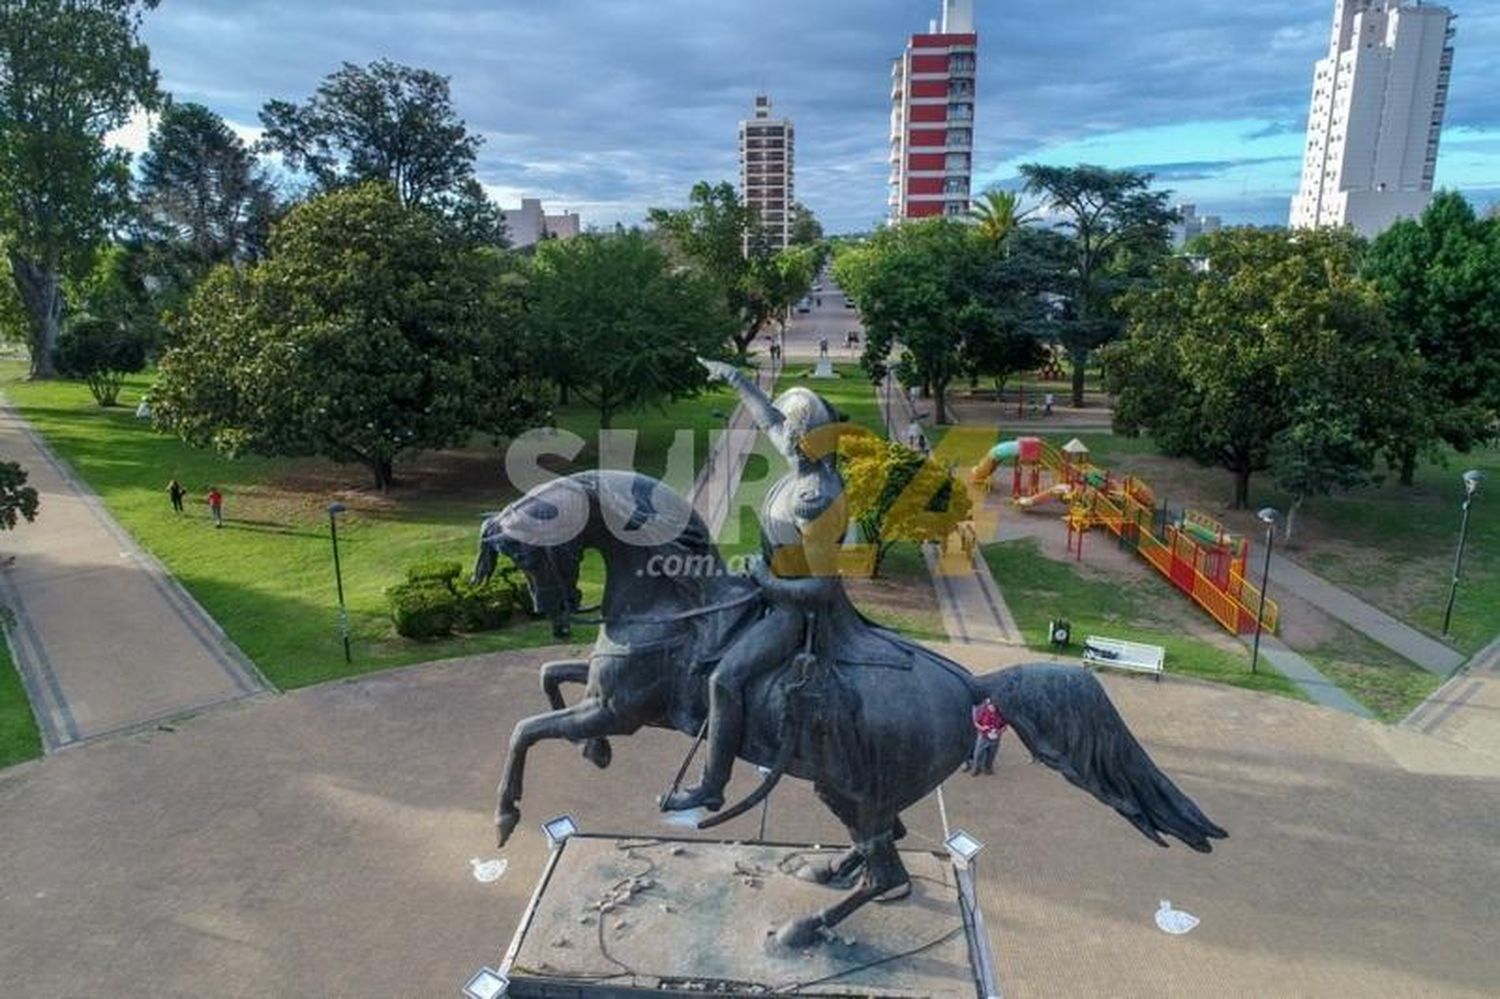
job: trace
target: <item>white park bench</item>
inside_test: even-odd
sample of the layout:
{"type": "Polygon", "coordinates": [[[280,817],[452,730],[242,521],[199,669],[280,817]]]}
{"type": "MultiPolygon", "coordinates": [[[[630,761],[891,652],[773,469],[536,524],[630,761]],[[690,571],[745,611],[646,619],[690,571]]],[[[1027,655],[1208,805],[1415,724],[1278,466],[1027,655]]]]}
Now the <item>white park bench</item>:
{"type": "Polygon", "coordinates": [[[1082,659],[1087,664],[1152,674],[1159,680],[1164,668],[1165,651],[1163,647],[1090,635],[1085,639],[1082,659]]]}

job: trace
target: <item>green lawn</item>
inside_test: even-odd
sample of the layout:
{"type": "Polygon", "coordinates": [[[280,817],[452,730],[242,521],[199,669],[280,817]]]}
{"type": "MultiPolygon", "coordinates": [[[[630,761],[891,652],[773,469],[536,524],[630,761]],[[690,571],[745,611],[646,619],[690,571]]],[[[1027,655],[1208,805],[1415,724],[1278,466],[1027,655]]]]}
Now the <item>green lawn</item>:
{"type": "Polygon", "coordinates": [[[1444,682],[1443,678],[1419,667],[1346,626],[1335,622],[1337,637],[1323,642],[1314,649],[1298,650],[1336,684],[1386,722],[1399,722],[1444,682]]]}
{"type": "MultiPolygon", "coordinates": [[[[500,452],[485,447],[446,456],[427,455],[396,469],[403,484],[386,497],[370,491],[362,469],[314,460],[247,458],[231,460],[155,432],[133,417],[133,407],[149,383],[149,375],[129,378],[117,409],[100,411],[80,383],[26,383],[20,365],[0,367],[0,386],[60,455],[77,470],[136,539],[163,562],[277,686],[288,688],[387,667],[480,652],[545,644],[551,640],[546,623],[521,620],[501,631],[428,643],[409,642],[392,634],[383,590],[402,579],[407,565],[439,557],[471,564],[481,513],[502,506],[516,495],[504,476],[500,452]],[[354,665],[345,665],[336,630],[336,606],[326,504],[336,498],[350,506],[339,526],[342,565],[354,639],[354,665]],[[211,482],[225,492],[226,529],[212,530],[201,497],[211,482]],[[186,517],[171,513],[163,487],[175,475],[194,496],[186,517]]],[[[620,415],[616,426],[641,429],[642,470],[661,471],[665,446],[679,427],[692,430],[700,444],[686,475],[706,455],[708,431],[721,423],[712,410],[729,411],[733,400],[722,391],[655,411],[620,415]]],[[[558,413],[558,424],[592,437],[590,415],[572,406],[558,413]]],[[[586,562],[585,600],[597,595],[599,566],[586,562]]],[[[590,467],[597,454],[592,443],[570,468],[590,467]]]]}
{"type": "Polygon", "coordinates": [[[8,643],[0,640],[0,768],[40,756],[42,752],[39,731],[26,694],[11,657],[8,643]]]}
{"type": "Polygon", "coordinates": [[[984,556],[1031,649],[1048,650],[1047,622],[1056,616],[1068,619],[1072,626],[1075,653],[1085,636],[1093,634],[1163,646],[1166,651],[1166,671],[1306,700],[1295,684],[1270,669],[1250,674],[1248,650],[1222,648],[1183,634],[1181,595],[1154,577],[1132,585],[1097,576],[1040,554],[1034,541],[1024,540],[982,546],[984,556]]]}
{"type": "Polygon", "coordinates": [[[809,377],[814,368],[789,369],[782,373],[779,389],[785,390],[795,385],[807,387],[821,396],[845,415],[850,422],[862,425],[884,436],[884,421],[875,388],[858,364],[834,364],[834,370],[840,377],[836,379],[816,379],[809,377]]]}

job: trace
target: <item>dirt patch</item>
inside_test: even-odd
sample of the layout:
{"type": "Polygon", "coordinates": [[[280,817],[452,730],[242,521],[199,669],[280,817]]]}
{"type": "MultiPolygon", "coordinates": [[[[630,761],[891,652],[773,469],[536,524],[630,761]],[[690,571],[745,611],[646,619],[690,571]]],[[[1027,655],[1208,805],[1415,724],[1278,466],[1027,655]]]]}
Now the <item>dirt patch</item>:
{"type": "Polygon", "coordinates": [[[1315,649],[1337,640],[1342,635],[1342,628],[1338,622],[1311,604],[1292,594],[1276,590],[1274,578],[1267,594],[1268,598],[1277,602],[1280,609],[1278,635],[1287,645],[1296,650],[1303,651],[1315,649]]]}
{"type": "Polygon", "coordinates": [[[420,453],[396,464],[396,485],[382,493],[368,481],[368,474],[362,466],[335,463],[322,459],[304,459],[293,463],[269,482],[240,491],[246,514],[258,511],[270,517],[287,519],[336,500],[365,515],[394,516],[419,505],[426,506],[436,502],[496,509],[517,496],[505,473],[502,450],[478,445],[470,448],[420,453]]]}
{"type": "Polygon", "coordinates": [[[907,615],[935,615],[940,617],[940,612],[933,589],[928,581],[900,580],[885,578],[872,579],[853,577],[845,577],[845,588],[851,598],[858,606],[880,608],[907,615]]]}

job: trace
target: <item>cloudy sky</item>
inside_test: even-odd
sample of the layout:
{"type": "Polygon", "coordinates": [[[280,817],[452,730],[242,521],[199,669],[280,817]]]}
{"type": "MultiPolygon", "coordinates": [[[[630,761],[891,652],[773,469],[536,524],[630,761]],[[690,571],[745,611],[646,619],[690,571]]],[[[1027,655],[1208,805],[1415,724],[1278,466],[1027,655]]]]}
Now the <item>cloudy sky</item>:
{"type": "MultiPolygon", "coordinates": [[[[513,206],[523,194],[542,197],[549,209],[579,210],[592,225],[639,222],[648,206],[679,204],[694,181],[736,178],[736,127],[760,89],[797,124],[797,193],[835,232],[863,229],[884,214],[890,59],[939,11],[939,0],[167,0],[147,18],[145,33],[165,86],[179,99],[206,103],[249,136],[267,99],[304,100],[338,64],[387,58],[448,74],[459,112],[484,141],[479,176],[502,205],[513,206]]],[[[1180,196],[1231,221],[1283,222],[1296,184],[1313,64],[1326,47],[1334,0],[1110,0],[977,0],[980,49],[976,188],[1013,182],[1018,164],[1036,161],[1146,168],[1180,196]]],[[[1459,15],[1453,81],[1437,183],[1463,190],[1481,205],[1500,198],[1500,1],[1450,0],[1459,15]]],[[[140,124],[125,143],[139,144],[140,124]]]]}

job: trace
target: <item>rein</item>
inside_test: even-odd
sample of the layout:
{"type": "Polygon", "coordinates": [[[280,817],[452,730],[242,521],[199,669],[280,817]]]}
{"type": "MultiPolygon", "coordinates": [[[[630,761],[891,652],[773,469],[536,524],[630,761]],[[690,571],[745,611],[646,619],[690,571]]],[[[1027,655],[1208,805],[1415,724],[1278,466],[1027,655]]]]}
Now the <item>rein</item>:
{"type": "Polygon", "coordinates": [[[600,617],[596,618],[579,618],[570,615],[569,621],[587,625],[646,624],[650,625],[672,623],[690,619],[744,605],[760,597],[762,592],[757,588],[742,595],[726,601],[659,617],[643,616],[600,617]]]}

